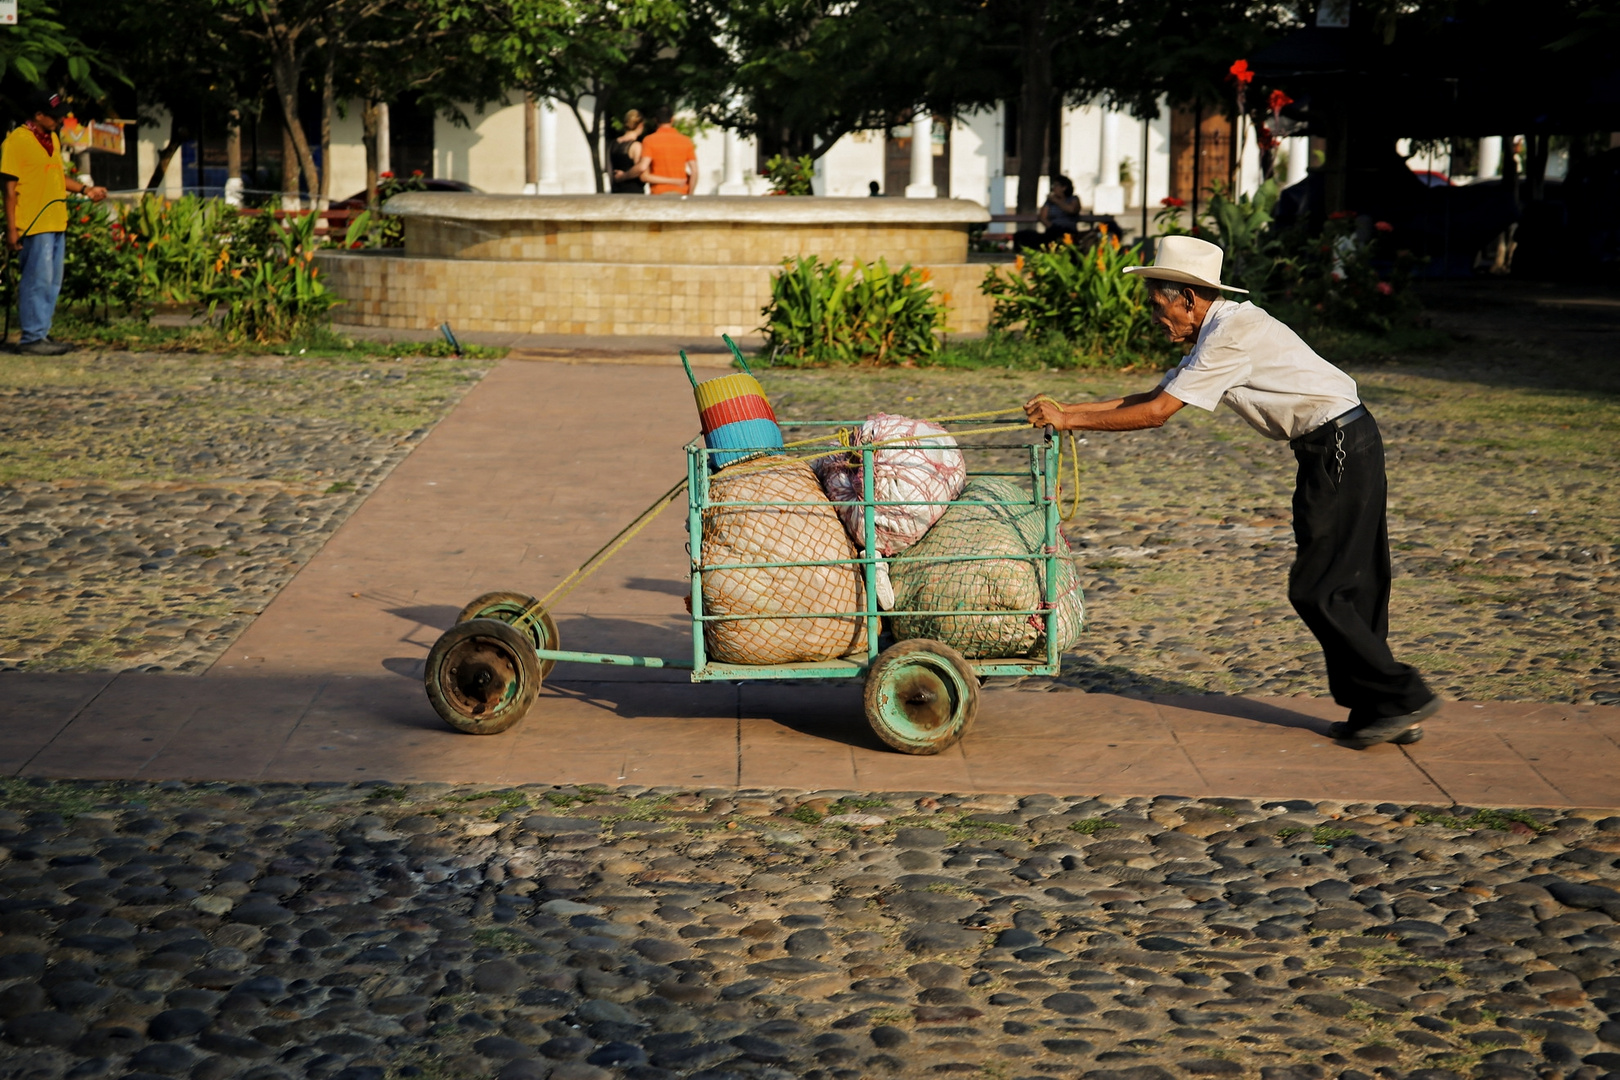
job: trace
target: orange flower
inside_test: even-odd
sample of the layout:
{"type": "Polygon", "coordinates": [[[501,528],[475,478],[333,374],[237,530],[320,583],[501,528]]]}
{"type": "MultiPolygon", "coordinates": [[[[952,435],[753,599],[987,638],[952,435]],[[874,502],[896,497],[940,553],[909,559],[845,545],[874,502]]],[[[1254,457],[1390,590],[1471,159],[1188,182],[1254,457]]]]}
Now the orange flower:
{"type": "Polygon", "coordinates": [[[1072,246],[1074,242],[1072,233],[1065,232],[1063,236],[1063,243],[1068,246],[1072,246]]]}
{"type": "Polygon", "coordinates": [[[1014,267],[1017,271],[1022,272],[1024,268],[1024,258],[1021,254],[1015,257],[1014,267]]]}
{"type": "Polygon", "coordinates": [[[1107,235],[1109,231],[1107,223],[1099,223],[1098,226],[1099,232],[1103,235],[1107,235]]]}

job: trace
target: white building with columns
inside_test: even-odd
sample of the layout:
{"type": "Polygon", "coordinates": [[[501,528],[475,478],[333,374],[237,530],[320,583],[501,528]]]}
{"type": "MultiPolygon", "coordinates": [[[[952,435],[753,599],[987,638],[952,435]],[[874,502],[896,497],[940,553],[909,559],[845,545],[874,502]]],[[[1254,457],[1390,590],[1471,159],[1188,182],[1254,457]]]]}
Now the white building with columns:
{"type": "MultiPolygon", "coordinates": [[[[993,108],[945,121],[924,119],[892,132],[857,132],[843,137],[816,160],[813,188],[818,195],[865,197],[874,181],[884,196],[919,198],[950,197],[978,201],[996,215],[1015,206],[1017,184],[1005,108],[993,108]]],[[[567,105],[545,99],[537,103],[532,121],[537,143],[537,181],[527,182],[525,160],[526,106],[520,102],[467,113],[470,123],[462,126],[439,116],[423,118],[417,140],[422,165],[432,176],[462,181],[488,193],[586,194],[596,190],[587,138],[567,105]]],[[[1145,202],[1150,214],[1173,189],[1171,109],[1162,105],[1158,119],[1144,121],[1094,104],[1062,109],[1056,172],[1071,178],[1086,212],[1117,215],[1123,225],[1136,226],[1145,202]]],[[[698,195],[767,194],[769,183],[757,173],[758,151],[753,139],[712,127],[697,132],[698,195]]],[[[359,102],[348,102],[333,123],[330,194],[340,200],[364,189],[364,161],[359,102]]],[[[150,175],[170,130],[163,120],[139,132],[137,170],[141,183],[150,175]]],[[[1311,157],[1307,138],[1284,139],[1282,180],[1288,185],[1303,179],[1311,157]]],[[[1262,180],[1254,132],[1242,124],[1240,191],[1253,190],[1262,180]]],[[[164,178],[163,189],[172,196],[197,187],[199,174],[177,153],[164,178]]],[[[1480,140],[1477,179],[1500,174],[1501,138],[1480,140]]],[[[1412,158],[1412,168],[1450,172],[1449,157],[1434,162],[1412,158]]],[[[383,169],[394,165],[384,138],[383,169]]],[[[1042,178],[1039,197],[1046,196],[1047,180],[1042,178]]]]}

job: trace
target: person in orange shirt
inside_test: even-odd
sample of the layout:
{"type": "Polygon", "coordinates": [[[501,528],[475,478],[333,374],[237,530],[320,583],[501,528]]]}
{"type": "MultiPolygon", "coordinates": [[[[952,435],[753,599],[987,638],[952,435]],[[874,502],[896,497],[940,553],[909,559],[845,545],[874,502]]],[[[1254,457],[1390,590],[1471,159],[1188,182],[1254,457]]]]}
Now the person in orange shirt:
{"type": "Polygon", "coordinates": [[[697,177],[697,160],[694,142],[673,126],[673,109],[667,105],[658,110],[658,129],[642,139],[642,153],[638,167],[642,179],[650,185],[650,193],[654,195],[675,194],[684,195],[693,194],[697,177]]]}

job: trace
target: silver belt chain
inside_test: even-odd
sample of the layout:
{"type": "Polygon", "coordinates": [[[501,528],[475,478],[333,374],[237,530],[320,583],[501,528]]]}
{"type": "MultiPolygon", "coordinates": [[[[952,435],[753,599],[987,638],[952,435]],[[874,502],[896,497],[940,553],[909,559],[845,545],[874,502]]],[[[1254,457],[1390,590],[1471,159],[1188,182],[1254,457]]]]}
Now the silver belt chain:
{"type": "Polygon", "coordinates": [[[1341,427],[1335,431],[1335,456],[1337,467],[1337,482],[1342,484],[1344,465],[1347,456],[1344,447],[1344,432],[1341,427]]]}

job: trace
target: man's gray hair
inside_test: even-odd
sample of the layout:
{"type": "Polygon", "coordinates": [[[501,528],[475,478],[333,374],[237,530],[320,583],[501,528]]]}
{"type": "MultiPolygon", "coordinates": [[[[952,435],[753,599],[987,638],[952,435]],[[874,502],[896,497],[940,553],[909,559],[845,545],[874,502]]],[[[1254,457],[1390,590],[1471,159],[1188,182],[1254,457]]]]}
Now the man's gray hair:
{"type": "Polygon", "coordinates": [[[1214,288],[1161,278],[1145,277],[1150,293],[1171,296],[1180,296],[1184,291],[1191,290],[1197,298],[1208,301],[1212,301],[1220,297],[1220,290],[1214,288]]]}

